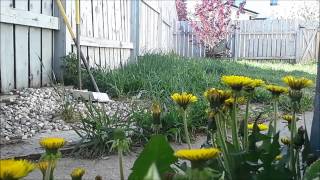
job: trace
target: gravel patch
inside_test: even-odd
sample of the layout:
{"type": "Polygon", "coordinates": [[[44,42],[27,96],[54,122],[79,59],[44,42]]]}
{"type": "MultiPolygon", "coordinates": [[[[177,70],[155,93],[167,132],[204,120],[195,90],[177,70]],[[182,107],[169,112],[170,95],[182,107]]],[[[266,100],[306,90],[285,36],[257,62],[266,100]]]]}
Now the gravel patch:
{"type": "MultiPolygon", "coordinates": [[[[68,94],[69,90],[64,91],[64,87],[57,90],[51,87],[47,87],[45,88],[40,88],[36,89],[32,88],[28,88],[17,91],[13,91],[10,95],[4,95],[0,96],[0,144],[9,144],[18,142],[22,140],[26,140],[35,135],[41,133],[45,133],[65,131],[71,130],[71,124],[64,121],[61,113],[65,102],[59,94],[68,94]],[[68,93],[61,93],[66,92],[68,93]]],[[[104,103],[99,103],[100,107],[104,106],[106,113],[111,116],[115,116],[121,120],[126,120],[132,110],[133,102],[111,101],[104,103]]],[[[75,112],[84,114],[87,109],[85,105],[82,101],[76,101],[70,95],[64,97],[67,97],[69,101],[73,103],[75,112]]]]}

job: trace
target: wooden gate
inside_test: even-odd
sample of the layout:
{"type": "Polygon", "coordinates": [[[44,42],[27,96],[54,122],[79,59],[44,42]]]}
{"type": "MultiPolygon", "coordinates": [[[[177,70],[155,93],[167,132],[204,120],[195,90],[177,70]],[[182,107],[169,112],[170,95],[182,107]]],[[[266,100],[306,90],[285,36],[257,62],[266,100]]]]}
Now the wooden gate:
{"type": "Polygon", "coordinates": [[[297,62],[299,62],[305,63],[311,60],[316,60],[319,58],[318,56],[320,36],[320,31],[315,28],[299,28],[298,36],[300,36],[301,37],[296,39],[299,41],[297,43],[297,58],[296,56],[297,62]]]}
{"type": "Polygon", "coordinates": [[[306,28],[301,26],[298,20],[245,20],[236,22],[238,27],[233,35],[232,47],[231,51],[235,59],[243,59],[266,60],[287,60],[298,63],[301,62],[306,62],[310,60],[314,60],[318,58],[319,42],[320,41],[319,30],[315,28],[306,28]]]}

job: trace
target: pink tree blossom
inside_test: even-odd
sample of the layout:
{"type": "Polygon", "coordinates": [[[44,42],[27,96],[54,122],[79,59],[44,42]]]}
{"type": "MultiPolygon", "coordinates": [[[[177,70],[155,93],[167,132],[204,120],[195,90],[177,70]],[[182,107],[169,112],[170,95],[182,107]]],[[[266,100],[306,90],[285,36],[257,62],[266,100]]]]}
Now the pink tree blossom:
{"type": "Polygon", "coordinates": [[[186,21],[187,19],[187,8],[185,0],[176,0],[176,8],[179,22],[180,21],[186,21]]]}
{"type": "MultiPolygon", "coordinates": [[[[219,42],[227,37],[229,33],[233,28],[230,27],[231,17],[231,8],[234,1],[230,0],[225,1],[223,0],[201,0],[201,3],[196,6],[195,11],[195,20],[191,20],[191,24],[198,38],[205,44],[210,48],[213,48],[219,42]]],[[[242,14],[244,3],[241,3],[236,15],[242,14]]]]}

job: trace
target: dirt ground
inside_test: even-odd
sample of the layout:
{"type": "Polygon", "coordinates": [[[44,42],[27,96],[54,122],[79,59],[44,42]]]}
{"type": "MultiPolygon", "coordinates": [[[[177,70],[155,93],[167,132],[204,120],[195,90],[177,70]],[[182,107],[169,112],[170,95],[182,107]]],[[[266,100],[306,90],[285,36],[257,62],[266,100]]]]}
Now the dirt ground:
{"type": "MultiPolygon", "coordinates": [[[[99,175],[103,177],[104,180],[119,180],[119,174],[118,159],[116,155],[112,155],[98,160],[85,159],[65,158],[61,158],[55,171],[55,180],[67,180],[71,179],[70,174],[73,168],[77,167],[81,167],[86,169],[86,174],[84,175],[84,179],[89,180],[93,180],[95,176],[99,175]]],[[[1,158],[4,158],[6,156],[10,157],[14,157],[17,153],[21,154],[31,151],[29,151],[31,147],[35,147],[40,137],[47,136],[47,134],[35,138],[33,143],[32,141],[28,143],[21,146],[21,144],[3,146],[0,148],[1,152],[1,158]]],[[[142,147],[134,152],[132,152],[124,157],[124,171],[126,179],[131,171],[133,164],[142,149],[142,147]]],[[[286,125],[283,121],[279,120],[278,125],[278,130],[280,130],[280,137],[289,136],[289,132],[287,129],[286,125]]],[[[42,176],[39,170],[35,170],[24,180],[41,180],[42,176]]],[[[309,134],[310,130],[313,116],[313,112],[307,112],[305,117],[306,119],[306,128],[309,134]]],[[[56,132],[55,135],[59,134],[60,136],[64,137],[68,136],[67,141],[72,141],[77,139],[74,133],[66,133],[56,132]]],[[[205,136],[199,136],[192,146],[198,149],[205,140],[205,136]]],[[[175,150],[180,149],[187,148],[187,144],[172,144],[172,146],[175,150]]],[[[304,124],[302,119],[298,123],[298,127],[304,124]]],[[[38,152],[44,150],[37,148],[32,151],[38,152]]]]}
{"type": "MultiPolygon", "coordinates": [[[[93,180],[95,176],[99,175],[103,177],[103,180],[119,180],[119,170],[118,159],[116,155],[112,155],[99,160],[78,159],[70,158],[61,158],[55,171],[55,180],[67,180],[71,179],[70,174],[73,168],[78,167],[86,168],[86,172],[83,178],[85,180],[93,180]]],[[[132,152],[124,157],[124,170],[126,179],[129,175],[134,162],[139,154],[141,149],[136,152],[132,152]]],[[[42,176],[40,170],[35,170],[24,180],[41,180],[42,176]]],[[[205,140],[205,136],[199,136],[192,146],[198,149],[205,140]]],[[[175,150],[180,149],[187,148],[187,144],[172,144],[172,146],[175,150]]]]}

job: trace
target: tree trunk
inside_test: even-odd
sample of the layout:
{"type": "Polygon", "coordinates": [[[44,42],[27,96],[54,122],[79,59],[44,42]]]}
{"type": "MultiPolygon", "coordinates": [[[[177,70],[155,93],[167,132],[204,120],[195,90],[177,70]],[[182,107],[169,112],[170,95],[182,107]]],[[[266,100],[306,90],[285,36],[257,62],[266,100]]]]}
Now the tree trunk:
{"type": "MultiPolygon", "coordinates": [[[[314,108],[314,113],[311,131],[311,137],[310,142],[311,140],[311,146],[313,153],[319,157],[320,157],[320,46],[319,47],[318,54],[317,73],[316,90],[314,108]]],[[[319,45],[320,45],[320,41],[319,40],[319,45]]]]}

